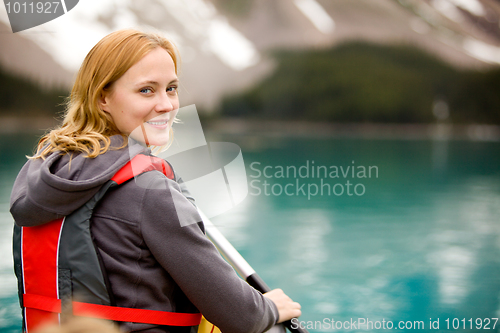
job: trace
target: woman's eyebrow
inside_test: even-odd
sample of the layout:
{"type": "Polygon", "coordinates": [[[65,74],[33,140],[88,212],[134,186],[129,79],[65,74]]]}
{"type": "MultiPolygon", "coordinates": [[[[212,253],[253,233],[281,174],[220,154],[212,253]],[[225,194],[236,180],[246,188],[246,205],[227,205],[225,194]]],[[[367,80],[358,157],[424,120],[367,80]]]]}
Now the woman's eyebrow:
{"type": "Polygon", "coordinates": [[[147,80],[145,81],[141,81],[135,84],[136,85],[138,86],[148,84],[152,85],[156,85],[160,84],[156,81],[152,80],[147,80]]]}
{"type": "MultiPolygon", "coordinates": [[[[135,84],[136,86],[147,85],[145,84],[154,85],[159,85],[160,83],[156,81],[152,80],[147,80],[145,81],[141,81],[135,84]]],[[[172,80],[167,84],[169,85],[174,83],[178,83],[180,79],[176,78],[172,80]]]]}

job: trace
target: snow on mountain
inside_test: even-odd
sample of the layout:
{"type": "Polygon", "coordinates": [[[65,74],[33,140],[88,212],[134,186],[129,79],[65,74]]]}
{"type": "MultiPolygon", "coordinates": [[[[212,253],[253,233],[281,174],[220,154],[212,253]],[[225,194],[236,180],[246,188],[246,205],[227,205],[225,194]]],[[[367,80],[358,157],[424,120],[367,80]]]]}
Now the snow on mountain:
{"type": "MultiPolygon", "coordinates": [[[[361,39],[379,43],[403,43],[417,45],[457,66],[482,68],[492,64],[500,64],[500,28],[499,24],[500,2],[492,0],[246,0],[248,10],[237,13],[226,10],[229,0],[151,0],[147,1],[119,0],[81,0],[75,8],[63,16],[39,26],[14,34],[4,30],[0,35],[0,62],[13,71],[31,75],[44,84],[69,84],[85,55],[97,41],[110,32],[118,29],[132,27],[157,31],[171,38],[179,47],[182,59],[181,76],[182,83],[181,98],[184,105],[195,103],[208,110],[215,107],[223,94],[249,86],[271,71],[274,63],[266,56],[268,51],[277,48],[308,48],[326,47],[354,39],[361,39]],[[58,79],[42,78],[51,75],[58,79]],[[51,67],[51,74],[45,69],[51,67]]],[[[5,7],[0,6],[0,23],[9,24],[5,7]]]]}
{"type": "MultiPolygon", "coordinates": [[[[236,84],[222,78],[233,75],[257,64],[260,59],[260,55],[249,40],[231,26],[223,15],[219,14],[211,3],[201,0],[152,0],[147,2],[124,0],[87,0],[79,2],[77,6],[65,15],[47,23],[16,34],[18,39],[30,40],[52,56],[64,69],[74,73],[91,47],[106,34],[118,29],[132,27],[160,32],[173,40],[179,48],[183,59],[183,67],[185,94],[189,103],[199,103],[203,106],[212,106],[223,91],[236,84]],[[196,57],[196,71],[189,70],[189,65],[196,57]]],[[[0,20],[8,24],[8,19],[5,11],[0,11],[0,20]]],[[[10,45],[2,45],[2,53],[15,50],[8,50],[10,45]]],[[[252,77],[252,74],[243,76],[252,77]]]]}

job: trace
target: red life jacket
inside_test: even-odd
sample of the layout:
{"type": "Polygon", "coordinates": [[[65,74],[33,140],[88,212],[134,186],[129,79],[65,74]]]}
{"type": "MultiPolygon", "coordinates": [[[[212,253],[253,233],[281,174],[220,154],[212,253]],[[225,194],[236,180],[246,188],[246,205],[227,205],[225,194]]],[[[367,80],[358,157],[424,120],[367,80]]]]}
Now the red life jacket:
{"type": "Polygon", "coordinates": [[[178,313],[112,306],[112,300],[108,291],[106,274],[103,272],[98,253],[94,245],[90,229],[90,220],[94,207],[110,187],[119,185],[144,172],[158,170],[173,180],[173,171],[167,162],[159,158],[140,154],[136,156],[117,172],[101,189],[95,196],[80,208],[64,218],[35,227],[14,227],[14,236],[13,240],[15,272],[18,280],[19,299],[23,313],[23,332],[30,332],[41,324],[48,322],[60,323],[61,315],[68,314],[106,319],[110,320],[172,326],[199,326],[202,317],[200,313],[178,313]]]}

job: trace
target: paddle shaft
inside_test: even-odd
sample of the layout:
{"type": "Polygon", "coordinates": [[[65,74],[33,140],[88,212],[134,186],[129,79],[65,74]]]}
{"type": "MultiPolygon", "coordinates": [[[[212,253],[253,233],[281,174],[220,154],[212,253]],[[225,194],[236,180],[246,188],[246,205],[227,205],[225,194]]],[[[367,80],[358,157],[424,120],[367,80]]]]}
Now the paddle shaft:
{"type": "MultiPolygon", "coordinates": [[[[200,210],[199,212],[204,223],[207,235],[217,248],[221,254],[245,281],[257,290],[263,293],[271,291],[269,287],[248,263],[224,236],[200,210]]],[[[301,328],[298,324],[293,325],[291,320],[282,323],[291,333],[309,333],[305,328],[301,328]]],[[[298,319],[294,322],[298,323],[298,319]]]]}

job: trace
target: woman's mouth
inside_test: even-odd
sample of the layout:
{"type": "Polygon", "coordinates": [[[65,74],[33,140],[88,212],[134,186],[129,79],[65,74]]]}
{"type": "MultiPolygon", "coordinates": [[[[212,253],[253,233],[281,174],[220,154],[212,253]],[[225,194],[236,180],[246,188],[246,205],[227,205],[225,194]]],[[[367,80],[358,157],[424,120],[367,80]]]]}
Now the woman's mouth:
{"type": "Polygon", "coordinates": [[[152,127],[160,129],[166,129],[168,126],[168,120],[162,120],[160,121],[156,120],[158,121],[146,121],[146,123],[152,127]]]}

